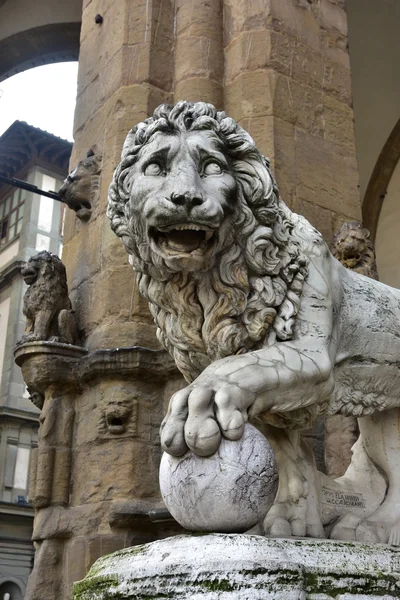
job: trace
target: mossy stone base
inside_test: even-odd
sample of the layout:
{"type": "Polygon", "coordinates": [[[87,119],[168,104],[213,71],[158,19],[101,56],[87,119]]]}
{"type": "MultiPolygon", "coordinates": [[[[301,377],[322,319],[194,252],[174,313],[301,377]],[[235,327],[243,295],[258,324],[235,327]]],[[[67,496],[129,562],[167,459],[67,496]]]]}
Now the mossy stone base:
{"type": "Polygon", "coordinates": [[[206,535],[183,535],[120,551],[101,558],[93,565],[86,578],[74,585],[74,600],[164,600],[168,599],[203,600],[390,600],[400,599],[400,550],[388,546],[324,540],[271,539],[253,535],[210,534],[206,535]]]}

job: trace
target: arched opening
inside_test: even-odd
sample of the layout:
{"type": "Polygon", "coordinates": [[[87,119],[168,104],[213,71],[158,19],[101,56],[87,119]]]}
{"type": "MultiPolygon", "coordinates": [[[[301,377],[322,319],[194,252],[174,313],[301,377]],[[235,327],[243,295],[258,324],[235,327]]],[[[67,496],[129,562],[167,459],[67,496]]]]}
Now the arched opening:
{"type": "Polygon", "coordinates": [[[78,60],[80,37],[80,31],[82,16],[82,0],[35,0],[34,7],[29,0],[0,0],[0,81],[27,69],[33,67],[56,62],[78,60]]]}
{"type": "Polygon", "coordinates": [[[78,60],[79,52],[80,23],[59,23],[39,27],[26,31],[20,32],[0,41],[0,82],[17,73],[38,66],[53,63],[78,60]]]}
{"type": "MultiPolygon", "coordinates": [[[[376,240],[379,219],[385,198],[389,192],[389,185],[393,191],[391,182],[400,159],[400,119],[399,119],[384,146],[380,154],[373,171],[367,187],[362,207],[364,225],[370,230],[372,240],[376,240]]],[[[389,204],[385,202],[385,213],[389,204]]]]}
{"type": "Polygon", "coordinates": [[[381,281],[396,288],[400,288],[400,159],[392,171],[391,177],[386,188],[386,193],[381,203],[380,208],[379,220],[377,222],[376,237],[375,242],[378,273],[381,281]]]}

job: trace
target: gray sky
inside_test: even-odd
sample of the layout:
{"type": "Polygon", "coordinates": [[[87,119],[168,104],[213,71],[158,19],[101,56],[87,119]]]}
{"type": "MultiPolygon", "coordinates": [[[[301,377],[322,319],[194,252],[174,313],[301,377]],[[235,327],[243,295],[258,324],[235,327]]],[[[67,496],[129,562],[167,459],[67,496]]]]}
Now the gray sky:
{"type": "Polygon", "coordinates": [[[78,62],[73,62],[47,65],[28,70],[18,74],[0,83],[0,135],[16,120],[25,121],[29,124],[38,127],[58,136],[72,141],[73,119],[76,100],[78,62]]]}

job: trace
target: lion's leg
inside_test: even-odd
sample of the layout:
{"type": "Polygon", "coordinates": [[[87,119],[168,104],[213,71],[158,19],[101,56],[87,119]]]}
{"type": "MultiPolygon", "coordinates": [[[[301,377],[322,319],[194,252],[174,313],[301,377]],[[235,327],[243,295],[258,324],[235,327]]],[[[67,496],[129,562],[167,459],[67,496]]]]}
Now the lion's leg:
{"type": "Polygon", "coordinates": [[[30,341],[32,341],[36,339],[34,333],[34,320],[27,318],[26,321],[25,327],[24,334],[18,344],[26,343],[30,341]]]}
{"type": "Polygon", "coordinates": [[[32,319],[28,318],[26,318],[25,331],[24,330],[25,335],[27,335],[33,331],[34,327],[34,323],[32,319]]]}
{"type": "Polygon", "coordinates": [[[76,330],[75,317],[73,312],[69,310],[64,309],[59,312],[58,318],[58,332],[60,337],[60,341],[72,344],[74,343],[76,336],[76,330]]]}
{"type": "Polygon", "coordinates": [[[264,520],[263,527],[265,534],[279,536],[306,536],[320,538],[324,538],[325,536],[319,513],[319,490],[317,469],[312,451],[302,439],[298,430],[286,430],[264,425],[262,430],[273,447],[278,461],[279,477],[279,487],[275,502],[264,520]]]}
{"type": "Polygon", "coordinates": [[[370,459],[384,475],[388,483],[388,488],[386,496],[379,508],[367,518],[360,522],[356,530],[356,540],[367,542],[374,541],[396,545],[400,545],[400,409],[392,409],[372,416],[359,419],[360,430],[364,446],[370,459]]]}
{"type": "Polygon", "coordinates": [[[47,340],[49,335],[49,329],[53,315],[51,311],[47,310],[43,310],[38,312],[35,319],[34,332],[34,336],[36,340],[47,340]]]}

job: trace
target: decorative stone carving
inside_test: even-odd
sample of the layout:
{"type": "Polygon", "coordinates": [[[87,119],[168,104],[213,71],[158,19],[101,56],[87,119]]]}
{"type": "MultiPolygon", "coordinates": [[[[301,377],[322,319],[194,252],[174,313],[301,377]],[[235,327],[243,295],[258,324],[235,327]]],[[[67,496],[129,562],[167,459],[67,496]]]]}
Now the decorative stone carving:
{"type": "Polygon", "coordinates": [[[216,453],[207,458],[200,457],[190,452],[179,458],[164,453],[160,468],[160,486],[162,495],[166,505],[175,519],[188,530],[197,531],[242,532],[248,530],[264,518],[273,503],[278,488],[278,476],[276,458],[270,445],[264,436],[253,426],[246,424],[242,438],[238,443],[223,439],[216,453]]]}
{"type": "Polygon", "coordinates": [[[358,275],[334,260],[320,234],[302,217],[291,212],[281,200],[267,161],[256,148],[252,139],[235,121],[208,104],[180,102],[173,107],[161,105],[150,118],[134,127],[129,133],[110,188],[108,213],[113,230],[123,241],[135,270],[141,292],[147,298],[158,329],[158,335],[189,384],[172,397],[161,431],[162,448],[171,455],[181,456],[189,449],[204,457],[216,452],[223,437],[239,441],[248,418],[267,423],[266,433],[277,454],[280,483],[276,500],[261,529],[269,534],[323,537],[325,527],[342,514],[331,533],[334,538],[400,543],[400,438],[398,430],[400,375],[400,291],[358,275]],[[361,438],[344,480],[330,482],[330,489],[363,490],[367,479],[379,478],[377,469],[384,473],[389,486],[366,490],[363,508],[340,506],[327,517],[322,506],[321,478],[297,431],[323,413],[359,416],[361,438]],[[368,475],[360,469],[361,462],[367,469],[368,475]]]}
{"type": "Polygon", "coordinates": [[[75,211],[78,218],[84,221],[89,219],[91,215],[93,203],[97,196],[99,189],[102,160],[102,155],[96,155],[91,149],[85,159],[81,160],[72,172],[67,177],[58,192],[69,208],[75,211]]]}
{"type": "Polygon", "coordinates": [[[181,378],[171,357],[163,350],[152,350],[138,346],[102,349],[90,352],[81,347],[49,341],[37,341],[19,345],[15,351],[15,361],[20,366],[27,386],[42,410],[40,417],[39,447],[33,450],[30,467],[29,499],[35,507],[33,539],[38,544],[38,552],[25,600],[71,599],[73,582],[84,577],[89,564],[102,555],[116,550],[130,543],[143,543],[183,531],[166,509],[160,495],[157,476],[160,454],[157,438],[162,416],[162,399],[171,382],[181,378]],[[50,567],[48,582],[43,576],[49,549],[53,547],[53,539],[62,551],[56,572],[50,567]],[[119,414],[126,428],[124,433],[111,433],[105,424],[105,412],[110,421],[119,414]],[[131,408],[128,421],[124,420],[128,413],[128,404],[131,408]],[[59,579],[54,586],[54,577],[59,579]]]}
{"type": "Polygon", "coordinates": [[[370,232],[358,221],[353,221],[349,222],[345,222],[338,231],[333,238],[330,248],[332,254],[343,266],[367,277],[377,280],[379,279],[377,271],[376,258],[374,245],[370,239],[370,232]]]}
{"type": "Polygon", "coordinates": [[[120,436],[124,434],[133,435],[136,433],[137,419],[137,398],[127,397],[120,393],[117,397],[104,394],[101,403],[99,427],[98,429],[101,436],[109,434],[113,436],[120,436]]]}
{"type": "Polygon", "coordinates": [[[21,367],[29,392],[40,410],[39,447],[33,450],[30,469],[29,496],[31,504],[37,509],[42,509],[51,505],[67,506],[69,502],[72,454],[72,443],[75,414],[74,404],[79,386],[79,380],[76,364],[88,353],[84,348],[55,342],[37,341],[18,346],[15,352],[16,361],[21,367]]]}
{"type": "Polygon", "coordinates": [[[27,387],[27,390],[29,394],[29,398],[32,403],[40,410],[42,409],[44,401],[44,395],[39,391],[35,390],[31,387],[27,387]]]}
{"type": "Polygon", "coordinates": [[[70,344],[74,344],[76,337],[76,327],[75,318],[68,295],[67,281],[65,267],[59,258],[55,255],[46,251],[42,251],[29,259],[20,270],[25,282],[29,286],[24,296],[23,313],[26,317],[26,326],[25,333],[19,344],[36,341],[48,340],[70,344]]]}

